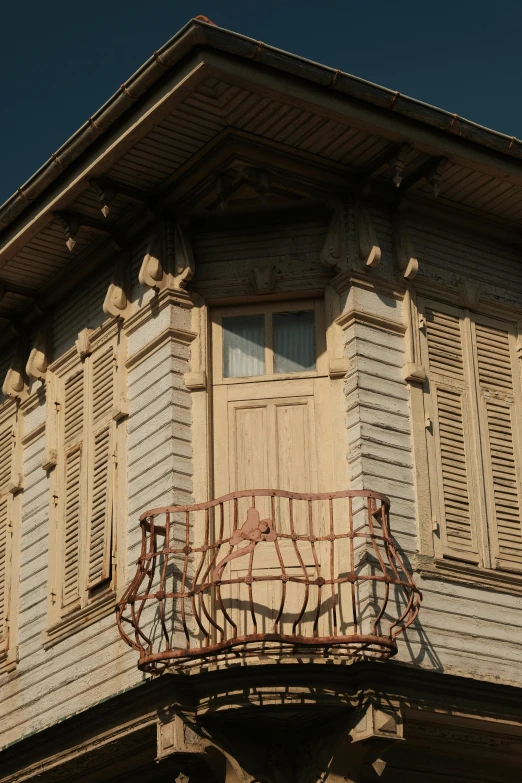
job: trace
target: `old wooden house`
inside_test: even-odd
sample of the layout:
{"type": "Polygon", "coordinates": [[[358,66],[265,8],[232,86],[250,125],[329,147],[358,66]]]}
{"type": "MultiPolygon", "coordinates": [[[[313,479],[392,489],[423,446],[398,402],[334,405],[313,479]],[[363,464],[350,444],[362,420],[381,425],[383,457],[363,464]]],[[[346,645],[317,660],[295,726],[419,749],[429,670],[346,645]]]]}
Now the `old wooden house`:
{"type": "Polygon", "coordinates": [[[0,209],[0,747],[0,783],[202,782],[257,783],[519,781],[522,756],[522,142],[381,87],[228,31],[198,17],[161,48],[0,209]]]}

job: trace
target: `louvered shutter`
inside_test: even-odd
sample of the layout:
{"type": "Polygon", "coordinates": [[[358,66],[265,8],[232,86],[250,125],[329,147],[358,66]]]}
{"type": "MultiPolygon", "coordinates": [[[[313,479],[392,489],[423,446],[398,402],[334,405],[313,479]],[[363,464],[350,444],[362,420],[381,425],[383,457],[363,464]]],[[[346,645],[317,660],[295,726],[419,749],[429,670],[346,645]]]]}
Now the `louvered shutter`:
{"type": "Polygon", "coordinates": [[[522,522],[521,518],[522,500],[520,447],[517,431],[520,425],[521,408],[514,329],[503,328],[491,321],[477,317],[474,326],[474,335],[483,449],[484,473],[487,490],[490,537],[496,557],[497,567],[522,569],[522,522]]]}
{"type": "Polygon", "coordinates": [[[468,364],[465,349],[465,327],[461,311],[440,305],[437,309],[427,306],[425,312],[425,350],[428,368],[430,397],[433,422],[429,424],[430,451],[432,455],[430,474],[436,521],[439,525],[444,556],[475,563],[479,562],[479,547],[476,511],[477,502],[473,506],[473,468],[472,464],[473,422],[473,400],[470,393],[468,364]]]}
{"type": "Polygon", "coordinates": [[[110,345],[96,351],[92,357],[92,422],[93,428],[89,472],[90,501],[89,512],[88,580],[87,585],[88,589],[94,588],[110,578],[111,559],[113,500],[112,496],[113,482],[112,478],[113,466],[113,430],[114,424],[112,419],[115,383],[114,374],[114,347],[110,345]]]}
{"type": "Polygon", "coordinates": [[[67,609],[75,608],[80,602],[80,564],[82,509],[82,480],[83,476],[82,461],[85,410],[84,368],[80,367],[64,380],[64,417],[63,421],[64,443],[64,497],[63,510],[64,516],[63,559],[62,608],[67,609]]]}
{"type": "Polygon", "coordinates": [[[8,420],[0,428],[0,650],[5,650],[8,643],[8,615],[10,550],[11,529],[10,525],[11,499],[10,486],[13,469],[14,425],[12,420],[8,420]]]}
{"type": "Polygon", "coordinates": [[[9,498],[7,494],[2,495],[0,489],[0,649],[6,648],[7,640],[8,589],[9,541],[10,534],[9,523],[9,498]]]}

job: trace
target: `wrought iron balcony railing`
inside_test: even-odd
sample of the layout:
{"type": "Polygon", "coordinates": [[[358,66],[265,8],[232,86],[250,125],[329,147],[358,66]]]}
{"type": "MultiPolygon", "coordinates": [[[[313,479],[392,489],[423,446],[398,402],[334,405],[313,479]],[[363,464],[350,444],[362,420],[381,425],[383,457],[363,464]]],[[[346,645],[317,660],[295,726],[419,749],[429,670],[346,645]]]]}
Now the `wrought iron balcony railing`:
{"type": "Polygon", "coordinates": [[[168,667],[181,668],[214,660],[236,660],[249,656],[281,657],[353,657],[361,655],[388,659],[397,652],[396,637],[416,619],[421,596],[398,554],[389,530],[389,500],[378,492],[347,491],[324,494],[306,494],[267,489],[236,492],[202,504],[157,508],[141,516],[142,546],[136,574],[117,607],[118,626],[125,641],[139,653],[139,669],[157,673],[168,667]]]}

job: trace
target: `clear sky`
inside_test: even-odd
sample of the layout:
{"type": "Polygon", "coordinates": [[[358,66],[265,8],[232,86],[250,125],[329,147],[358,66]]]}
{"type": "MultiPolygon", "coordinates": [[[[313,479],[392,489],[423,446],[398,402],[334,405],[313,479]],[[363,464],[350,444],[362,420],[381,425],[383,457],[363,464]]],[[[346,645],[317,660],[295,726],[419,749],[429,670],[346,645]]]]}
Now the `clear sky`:
{"type": "Polygon", "coordinates": [[[0,203],[4,202],[155,51],[192,17],[203,13],[219,25],[412,96],[518,138],[522,138],[522,104],[519,87],[522,73],[522,0],[504,0],[494,3],[477,0],[441,0],[427,3],[422,0],[376,0],[355,3],[348,0],[263,0],[254,3],[243,0],[96,0],[17,0],[0,4],[0,203]]]}

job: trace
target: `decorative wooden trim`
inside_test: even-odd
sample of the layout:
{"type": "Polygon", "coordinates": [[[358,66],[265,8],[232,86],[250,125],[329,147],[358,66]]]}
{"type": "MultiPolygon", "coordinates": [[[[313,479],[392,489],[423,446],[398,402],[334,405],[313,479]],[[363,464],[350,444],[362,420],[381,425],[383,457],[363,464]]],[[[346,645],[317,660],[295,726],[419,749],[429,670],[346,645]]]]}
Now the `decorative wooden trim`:
{"type": "Polygon", "coordinates": [[[44,649],[49,649],[60,642],[68,638],[83,629],[88,627],[103,618],[113,613],[116,605],[117,595],[115,591],[111,591],[100,596],[93,600],[81,609],[67,615],[61,620],[43,631],[41,636],[44,649]]]}
{"type": "Polygon", "coordinates": [[[336,204],[334,210],[327,233],[324,245],[320,255],[321,262],[325,267],[330,268],[338,272],[344,271],[347,267],[347,252],[346,239],[345,216],[345,208],[344,204],[336,204]]]}
{"type": "Polygon", "coordinates": [[[479,309],[480,301],[482,294],[482,287],[479,282],[468,278],[461,278],[458,283],[458,287],[460,294],[460,304],[464,307],[475,312],[479,309]]]}
{"type": "MultiPolygon", "coordinates": [[[[412,289],[419,296],[460,307],[465,307],[463,296],[462,285],[445,285],[426,279],[417,277],[412,284],[412,289]]],[[[498,299],[490,298],[482,283],[466,278],[471,284],[476,283],[480,288],[480,297],[476,308],[468,305],[468,309],[478,312],[493,318],[498,318],[499,310],[499,304],[498,299]]],[[[522,306],[502,302],[502,320],[514,324],[522,318],[522,306]]],[[[471,305],[479,291],[474,294],[470,293],[470,298],[466,299],[471,305]]]]}
{"type": "Polygon", "coordinates": [[[118,318],[127,318],[130,312],[129,277],[129,270],[131,263],[130,253],[122,253],[117,257],[114,268],[113,275],[102,306],[103,311],[106,315],[118,318]]]}
{"type": "Polygon", "coordinates": [[[418,273],[419,263],[415,251],[411,242],[404,217],[400,214],[396,212],[394,223],[394,241],[397,264],[402,275],[405,279],[410,280],[414,278],[418,273]]]}
{"type": "Polygon", "coordinates": [[[376,235],[370,215],[363,202],[360,200],[355,203],[355,220],[357,256],[360,263],[365,267],[373,267],[379,264],[382,255],[381,248],[376,235]]]}
{"type": "Polygon", "coordinates": [[[47,370],[49,363],[49,358],[51,345],[50,334],[50,322],[47,322],[41,326],[36,335],[33,347],[29,355],[26,367],[26,374],[31,379],[36,379],[45,380],[47,370]]]}
{"type": "Polygon", "coordinates": [[[143,346],[126,360],[125,365],[128,369],[133,368],[145,359],[152,353],[172,341],[187,345],[190,345],[197,337],[196,333],[170,326],[164,330],[143,346]]]}
{"type": "Polygon", "coordinates": [[[336,322],[344,331],[355,324],[361,324],[399,335],[404,335],[406,331],[405,325],[399,322],[392,321],[366,311],[353,309],[344,313],[336,319],[336,322]]]}
{"type": "Polygon", "coordinates": [[[251,268],[250,279],[255,293],[260,295],[270,293],[274,290],[279,272],[278,267],[273,264],[271,265],[258,266],[251,268]]]}
{"type": "Polygon", "coordinates": [[[153,225],[149,241],[138,276],[139,282],[143,287],[156,289],[158,291],[162,289],[165,284],[167,261],[165,251],[165,221],[161,220],[157,220],[153,225]]]}
{"type": "Polygon", "coordinates": [[[350,366],[350,361],[344,354],[343,328],[337,323],[341,313],[340,299],[337,292],[330,286],[326,286],[324,298],[326,329],[326,338],[328,357],[328,367],[330,379],[339,378],[345,376],[350,366]]]}
{"type": "Polygon", "coordinates": [[[92,344],[91,339],[93,334],[93,330],[89,328],[85,328],[79,333],[75,344],[78,356],[82,360],[92,353],[92,344]]]}
{"type": "Polygon", "coordinates": [[[415,291],[408,285],[405,292],[402,305],[403,309],[403,318],[406,329],[406,360],[403,370],[403,376],[406,381],[410,383],[422,383],[427,377],[426,371],[423,365],[422,360],[419,329],[420,331],[420,320],[415,291]]]}
{"type": "Polygon", "coordinates": [[[168,225],[168,245],[171,232],[173,232],[174,252],[173,287],[176,289],[184,290],[189,282],[194,276],[195,268],[194,258],[189,236],[185,229],[186,220],[179,217],[174,226],[168,225]]]}
{"type": "Polygon", "coordinates": [[[25,339],[21,338],[18,342],[13,355],[10,366],[3,383],[2,392],[7,398],[21,400],[25,399],[28,392],[28,382],[25,374],[25,370],[27,351],[27,347],[25,339]]]}

